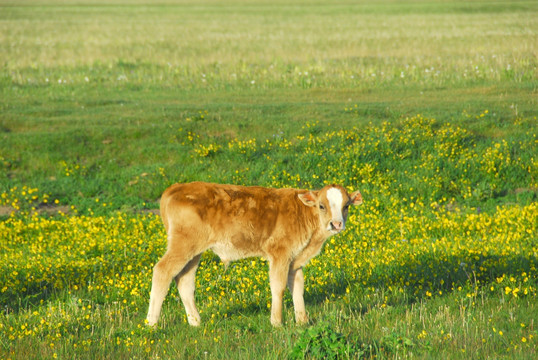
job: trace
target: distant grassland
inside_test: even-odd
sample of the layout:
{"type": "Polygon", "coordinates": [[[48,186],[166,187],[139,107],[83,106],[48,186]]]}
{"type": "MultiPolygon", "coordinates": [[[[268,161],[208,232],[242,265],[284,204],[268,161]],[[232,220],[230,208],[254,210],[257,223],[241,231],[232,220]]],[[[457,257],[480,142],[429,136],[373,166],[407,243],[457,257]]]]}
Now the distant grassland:
{"type": "Polygon", "coordinates": [[[426,1],[410,2],[382,1],[375,4],[366,1],[318,2],[241,2],[173,2],[132,6],[127,2],[69,2],[45,3],[41,6],[26,6],[25,2],[3,8],[2,23],[1,61],[10,68],[43,67],[93,65],[97,63],[114,64],[119,60],[198,69],[213,65],[221,66],[226,70],[240,70],[241,65],[270,64],[277,60],[313,65],[336,60],[335,72],[350,70],[368,60],[378,69],[387,65],[424,67],[433,66],[440,71],[469,71],[472,64],[484,66],[485,77],[490,70],[497,72],[511,65],[525,70],[532,69],[537,26],[533,16],[538,6],[534,1],[492,2],[478,1],[446,3],[426,1]]]}
{"type": "MultiPolygon", "coordinates": [[[[169,142],[178,131],[194,131],[203,142],[257,139],[259,143],[274,136],[291,137],[302,134],[304,124],[317,122],[320,131],[364,126],[367,122],[397,121],[420,114],[442,121],[452,120],[487,140],[526,133],[525,128],[509,125],[517,117],[532,127],[537,105],[537,4],[533,1],[497,2],[364,2],[202,2],[164,1],[154,5],[144,2],[4,1],[0,15],[1,157],[0,184],[4,190],[16,185],[33,185],[70,204],[81,203],[81,198],[103,197],[117,204],[139,207],[142,202],[153,204],[162,189],[156,187],[132,194],[127,185],[135,177],[162,167],[176,179],[208,178],[214,171],[202,172],[190,161],[189,150],[169,142]],[[85,166],[87,185],[70,181],[62,185],[61,176],[65,166],[85,166]],[[467,115],[473,118],[488,109],[488,118],[469,122],[467,115]]],[[[216,171],[222,175],[235,171],[240,164],[233,162],[216,171]]],[[[247,177],[246,183],[256,183],[257,176],[247,177]]],[[[219,179],[231,181],[227,175],[219,179]]]]}
{"type": "Polygon", "coordinates": [[[292,358],[495,358],[536,359],[538,347],[537,311],[538,93],[538,3],[534,1],[216,1],[171,1],[0,0],[0,319],[0,358],[292,358]],[[306,267],[306,302],[313,321],[307,329],[294,326],[290,298],[286,299],[285,327],[272,330],[267,320],[269,296],[265,260],[240,260],[226,270],[210,252],[203,257],[197,280],[197,300],[204,324],[198,329],[188,328],[175,291],[165,301],[161,326],[154,330],[144,328],[152,267],[165,250],[165,236],[159,218],[154,215],[161,192],[172,183],[196,180],[279,187],[317,188],[333,182],[362,191],[365,204],[351,213],[347,232],[330,240],[321,254],[306,267]]]}
{"type": "Polygon", "coordinates": [[[62,80],[73,83],[115,80],[122,74],[128,82],[155,82],[182,87],[202,86],[208,88],[250,85],[254,81],[256,87],[279,87],[291,85],[305,87],[328,86],[362,87],[387,82],[405,85],[410,83],[442,85],[481,80],[505,80],[519,82],[536,78],[536,34],[538,26],[534,16],[538,7],[535,1],[492,2],[478,1],[448,3],[427,1],[409,2],[385,1],[374,4],[366,1],[320,2],[179,2],[131,6],[126,2],[98,3],[58,2],[55,7],[44,1],[41,6],[12,5],[3,7],[0,46],[0,62],[16,82],[44,83],[48,72],[50,81],[62,80]],[[112,66],[114,76],[105,70],[112,66]]]}

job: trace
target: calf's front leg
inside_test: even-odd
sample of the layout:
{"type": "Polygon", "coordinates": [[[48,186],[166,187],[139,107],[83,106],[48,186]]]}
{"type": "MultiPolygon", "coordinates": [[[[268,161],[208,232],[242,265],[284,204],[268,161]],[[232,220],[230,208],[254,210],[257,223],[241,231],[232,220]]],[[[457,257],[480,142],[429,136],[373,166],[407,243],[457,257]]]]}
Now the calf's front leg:
{"type": "Polygon", "coordinates": [[[293,302],[296,322],[299,324],[304,324],[308,322],[308,318],[305,307],[304,298],[304,277],[302,267],[295,269],[290,267],[288,275],[288,286],[292,295],[293,302]]]}
{"type": "Polygon", "coordinates": [[[272,298],[271,315],[271,324],[276,327],[282,326],[282,317],[283,295],[286,288],[286,278],[289,271],[289,263],[281,260],[274,260],[270,262],[269,278],[272,298]]]}

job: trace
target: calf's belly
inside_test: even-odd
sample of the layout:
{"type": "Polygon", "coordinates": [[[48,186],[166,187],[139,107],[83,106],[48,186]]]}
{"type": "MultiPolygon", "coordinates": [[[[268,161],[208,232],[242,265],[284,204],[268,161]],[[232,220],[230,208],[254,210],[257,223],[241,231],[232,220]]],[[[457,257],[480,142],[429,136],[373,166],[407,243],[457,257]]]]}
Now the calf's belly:
{"type": "Polygon", "coordinates": [[[248,257],[257,257],[264,256],[264,253],[258,248],[253,247],[249,248],[243,248],[235,246],[231,241],[222,241],[216,243],[212,246],[209,249],[219,256],[222,262],[226,265],[230,262],[233,261],[248,257]]]}

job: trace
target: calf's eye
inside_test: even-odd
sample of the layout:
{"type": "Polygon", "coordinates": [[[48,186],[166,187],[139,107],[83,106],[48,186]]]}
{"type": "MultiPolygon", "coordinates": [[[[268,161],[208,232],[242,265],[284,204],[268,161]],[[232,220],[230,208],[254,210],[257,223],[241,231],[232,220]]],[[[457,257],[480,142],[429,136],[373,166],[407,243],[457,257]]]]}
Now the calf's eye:
{"type": "Polygon", "coordinates": [[[319,205],[320,210],[324,210],[323,211],[325,210],[325,206],[322,204],[319,205]]]}

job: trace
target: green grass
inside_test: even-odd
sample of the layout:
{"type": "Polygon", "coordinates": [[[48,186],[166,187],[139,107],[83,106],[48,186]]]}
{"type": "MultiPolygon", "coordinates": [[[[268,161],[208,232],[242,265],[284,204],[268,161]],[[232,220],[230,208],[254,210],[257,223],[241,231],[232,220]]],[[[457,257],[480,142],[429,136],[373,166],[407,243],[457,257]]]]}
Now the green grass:
{"type": "Polygon", "coordinates": [[[538,4],[534,1],[275,1],[84,1],[0,0],[0,301],[0,358],[276,358],[506,358],[529,359],[537,357],[536,303],[537,273],[536,205],[538,197],[538,80],[537,64],[538,4]],[[163,229],[157,218],[143,214],[157,207],[158,196],[171,183],[191,180],[315,188],[334,181],[362,191],[366,203],[352,215],[347,233],[334,239],[306,269],[306,300],[312,323],[306,328],[294,326],[290,298],[286,299],[285,324],[281,330],[270,328],[266,263],[244,260],[227,270],[211,255],[205,256],[199,272],[197,299],[204,324],[196,329],[187,327],[175,290],[166,299],[159,328],[152,330],[143,327],[152,267],[165,250],[163,229]]]}

